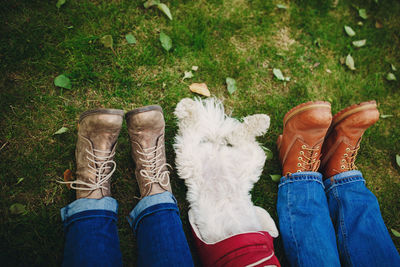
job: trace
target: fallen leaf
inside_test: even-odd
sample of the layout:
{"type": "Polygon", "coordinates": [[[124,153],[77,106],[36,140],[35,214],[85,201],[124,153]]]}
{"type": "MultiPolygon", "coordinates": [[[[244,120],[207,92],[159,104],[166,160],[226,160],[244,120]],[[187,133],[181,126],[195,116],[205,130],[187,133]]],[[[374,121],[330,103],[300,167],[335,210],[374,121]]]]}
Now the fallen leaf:
{"type": "Polygon", "coordinates": [[[270,176],[272,180],[272,181],[277,182],[279,182],[281,177],[282,177],[282,176],[278,174],[273,174],[275,175],[270,175],[270,176]]]}
{"type": "Polygon", "coordinates": [[[130,44],[135,44],[137,41],[135,37],[130,33],[125,36],[125,37],[129,45],[130,44]]]}
{"type": "Polygon", "coordinates": [[[227,89],[230,94],[234,93],[237,89],[236,82],[233,78],[227,77],[226,79],[227,89]]]}
{"type": "Polygon", "coordinates": [[[273,71],[274,76],[279,80],[284,81],[285,79],[285,78],[282,73],[280,69],[274,68],[273,71]]]}
{"type": "Polygon", "coordinates": [[[383,28],[383,24],[381,22],[377,21],[376,20],[375,27],[379,29],[382,28],[383,28]]]}
{"type": "Polygon", "coordinates": [[[104,47],[113,49],[113,39],[111,35],[106,35],[100,38],[100,42],[104,45],[104,47]]]}
{"type": "Polygon", "coordinates": [[[365,45],[366,43],[366,39],[362,40],[360,40],[354,41],[352,42],[353,46],[357,47],[361,47],[365,45]]]}
{"type": "Polygon", "coordinates": [[[382,114],[381,116],[380,114],[380,118],[385,119],[386,118],[393,117],[393,115],[386,115],[382,114]]]}
{"type": "Polygon", "coordinates": [[[395,75],[392,73],[388,73],[386,77],[387,80],[390,81],[396,81],[397,80],[395,75]]]}
{"type": "Polygon", "coordinates": [[[345,64],[345,57],[340,57],[340,59],[339,60],[342,65],[345,64]]]}
{"type": "Polygon", "coordinates": [[[287,7],[286,6],[281,4],[277,4],[276,6],[280,9],[287,9],[287,7]]]}
{"type": "Polygon", "coordinates": [[[193,71],[197,71],[198,70],[198,66],[192,66],[192,68],[191,68],[193,71]]]}
{"type": "Polygon", "coordinates": [[[58,0],[56,4],[56,6],[58,9],[62,8],[60,7],[66,3],[66,0],[58,0]]]}
{"type": "Polygon", "coordinates": [[[348,55],[347,55],[345,63],[351,71],[352,70],[356,70],[354,62],[354,60],[350,54],[348,55]]]}
{"type": "Polygon", "coordinates": [[[71,89],[72,87],[70,79],[63,74],[62,74],[58,76],[54,79],[54,84],[55,86],[67,89],[71,89]]]}
{"type": "Polygon", "coordinates": [[[345,31],[347,34],[347,35],[351,37],[355,35],[356,34],[353,29],[349,26],[345,25],[347,26],[344,26],[345,31]]]}
{"type": "Polygon", "coordinates": [[[392,232],[394,236],[399,237],[400,237],[400,233],[394,229],[391,229],[392,232]]]}
{"type": "Polygon", "coordinates": [[[23,181],[25,179],[22,177],[20,178],[19,178],[16,184],[17,185],[23,181]]]}
{"type": "MultiPolygon", "coordinates": [[[[66,169],[64,172],[63,177],[64,175],[64,182],[72,181],[72,171],[70,169],[66,169]]],[[[66,185],[68,189],[71,189],[71,186],[68,182],[66,185]]]]}
{"type": "Polygon", "coordinates": [[[184,72],[184,76],[182,80],[183,81],[185,79],[189,79],[193,77],[193,73],[190,71],[186,71],[184,72]]]}
{"type": "Polygon", "coordinates": [[[359,16],[364,19],[367,19],[368,17],[366,11],[366,9],[359,9],[358,12],[359,12],[359,16]]]}
{"type": "Polygon", "coordinates": [[[209,97],[210,96],[210,92],[206,84],[204,83],[194,83],[190,85],[189,88],[192,92],[209,97]]]}
{"type": "Polygon", "coordinates": [[[172,41],[170,37],[163,32],[161,32],[160,35],[160,41],[163,48],[167,51],[169,51],[172,47],[172,41]]]}
{"type": "Polygon", "coordinates": [[[56,135],[62,134],[68,131],[68,128],[64,127],[62,127],[53,134],[56,135]]]}
{"type": "Polygon", "coordinates": [[[400,167],[400,155],[397,154],[396,157],[396,162],[399,167],[400,167]]]}
{"type": "Polygon", "coordinates": [[[167,5],[163,4],[164,3],[160,3],[158,4],[157,5],[158,9],[162,11],[170,20],[172,20],[172,16],[170,10],[167,5]]]}
{"type": "Polygon", "coordinates": [[[273,154],[271,150],[266,147],[262,146],[261,147],[264,151],[266,155],[266,158],[267,160],[271,160],[273,158],[273,154]]]}
{"type": "Polygon", "coordinates": [[[144,2],[143,6],[147,9],[152,6],[154,6],[160,4],[160,1],[158,0],[149,0],[145,2],[144,2]]]}
{"type": "Polygon", "coordinates": [[[16,215],[26,214],[27,213],[26,209],[26,205],[25,205],[18,203],[14,203],[16,204],[12,204],[9,209],[11,214],[16,215]]]}
{"type": "Polygon", "coordinates": [[[280,69],[278,69],[274,68],[273,71],[274,76],[279,80],[284,81],[290,81],[290,77],[284,77],[280,69]]]}
{"type": "Polygon", "coordinates": [[[326,69],[326,72],[330,74],[333,72],[329,69],[326,69]]]}
{"type": "Polygon", "coordinates": [[[317,62],[315,64],[314,62],[313,68],[315,68],[319,66],[320,64],[321,63],[317,62]]]}
{"type": "Polygon", "coordinates": [[[363,26],[363,22],[361,21],[360,21],[356,24],[359,26],[363,26]]]}
{"type": "Polygon", "coordinates": [[[397,68],[392,64],[391,63],[391,68],[393,71],[397,71],[397,68]]]}

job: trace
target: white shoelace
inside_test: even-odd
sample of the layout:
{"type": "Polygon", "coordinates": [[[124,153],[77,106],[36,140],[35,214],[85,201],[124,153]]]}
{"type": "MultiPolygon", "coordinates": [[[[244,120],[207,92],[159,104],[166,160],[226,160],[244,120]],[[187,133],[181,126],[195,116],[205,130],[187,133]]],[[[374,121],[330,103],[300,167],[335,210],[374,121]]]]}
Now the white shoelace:
{"type": "Polygon", "coordinates": [[[161,171],[165,166],[172,168],[170,164],[164,163],[157,167],[157,163],[163,160],[160,156],[162,155],[161,153],[157,154],[158,151],[163,148],[162,144],[158,149],[156,146],[150,148],[146,148],[141,152],[137,150],[136,152],[141,155],[146,157],[145,159],[141,158],[138,159],[144,162],[143,166],[151,169],[149,170],[141,169],[139,173],[146,179],[150,181],[145,184],[145,186],[155,183],[158,183],[164,187],[168,186],[170,182],[169,179],[169,170],[161,171]],[[162,181],[167,178],[165,183],[162,181]]]}
{"type": "Polygon", "coordinates": [[[110,151],[93,149],[93,152],[108,154],[108,156],[98,156],[91,152],[86,149],[86,152],[90,155],[86,157],[89,161],[93,163],[94,167],[88,162],[89,172],[90,173],[96,176],[95,180],[89,178],[90,182],[86,182],[81,180],[67,181],[56,181],[63,184],[69,184],[71,188],[79,190],[92,191],[98,189],[106,189],[108,188],[102,185],[110,179],[116,168],[116,162],[110,159],[114,157],[115,153],[110,151]],[[107,174],[104,172],[108,169],[113,169],[107,174]],[[80,187],[75,185],[81,185],[86,187],[80,187]],[[97,165],[101,165],[97,168],[96,167],[97,165]],[[88,157],[91,156],[92,158],[88,157]]]}

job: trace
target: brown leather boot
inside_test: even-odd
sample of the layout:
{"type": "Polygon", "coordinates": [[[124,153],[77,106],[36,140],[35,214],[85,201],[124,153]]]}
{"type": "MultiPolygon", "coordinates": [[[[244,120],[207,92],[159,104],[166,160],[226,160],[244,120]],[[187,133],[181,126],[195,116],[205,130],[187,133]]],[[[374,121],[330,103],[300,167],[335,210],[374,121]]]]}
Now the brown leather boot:
{"type": "Polygon", "coordinates": [[[153,105],[136,109],[131,111],[126,114],[127,125],[131,143],[132,151],[132,158],[136,165],[135,174],[139,187],[142,198],[149,195],[152,195],[166,191],[172,192],[170,184],[168,166],[170,166],[166,161],[164,142],[164,133],[165,125],[162,108],[159,106],[153,105]]]}
{"type": "Polygon", "coordinates": [[[279,136],[277,142],[279,153],[280,162],[281,162],[284,176],[296,172],[313,171],[317,171],[319,166],[320,161],[319,159],[323,141],[332,119],[330,103],[322,101],[318,101],[314,102],[309,102],[301,104],[293,108],[285,115],[283,123],[284,125],[283,134],[279,136]]]}
{"type": "Polygon", "coordinates": [[[82,198],[90,198],[99,199],[103,197],[111,195],[110,186],[110,179],[116,167],[116,163],[113,160],[115,153],[117,139],[122,126],[124,111],[113,109],[98,109],[84,112],[80,117],[78,128],[78,139],[75,153],[77,169],[76,174],[76,181],[62,182],[69,185],[76,190],[76,195],[77,199],[82,198]]]}
{"type": "Polygon", "coordinates": [[[326,179],[343,172],[356,169],[355,163],[356,156],[360,146],[360,142],[365,130],[375,123],[379,118],[379,112],[375,101],[369,101],[347,107],[335,115],[333,118],[332,124],[329,130],[323,146],[321,162],[321,171],[326,179]]]}

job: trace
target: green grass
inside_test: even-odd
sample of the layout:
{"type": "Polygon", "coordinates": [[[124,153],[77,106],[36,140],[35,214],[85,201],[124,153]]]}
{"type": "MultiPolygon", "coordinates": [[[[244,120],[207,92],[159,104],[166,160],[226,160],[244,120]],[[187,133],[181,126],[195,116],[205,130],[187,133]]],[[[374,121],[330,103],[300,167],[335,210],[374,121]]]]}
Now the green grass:
{"type": "MultiPolygon", "coordinates": [[[[173,140],[177,127],[172,112],[181,98],[194,96],[187,87],[192,82],[207,82],[212,94],[224,100],[225,107],[235,118],[254,113],[265,113],[271,115],[271,129],[259,141],[274,152],[274,158],[267,161],[261,179],[255,186],[252,194],[254,202],[268,210],[276,220],[277,185],[270,180],[269,174],[281,173],[274,141],[282,130],[282,117],[292,106],[306,101],[319,99],[331,101],[333,113],[351,104],[376,98],[381,113],[394,115],[380,121],[366,132],[357,162],[366,177],[368,187],[378,198],[384,220],[388,228],[400,229],[400,170],[395,161],[395,155],[400,153],[400,99],[399,82],[388,82],[384,77],[390,70],[390,62],[400,69],[400,3],[394,0],[366,1],[340,1],[337,7],[333,9],[331,1],[271,1],[259,0],[167,1],[174,18],[171,22],[157,8],[144,9],[141,1],[82,1],[70,0],[57,11],[54,1],[12,1],[5,2],[0,8],[1,25],[0,60],[0,185],[0,251],[1,262],[11,266],[44,265],[54,266],[61,263],[63,251],[63,231],[58,210],[74,200],[74,193],[56,182],[67,168],[73,169],[77,119],[84,110],[100,107],[130,109],[150,104],[159,104],[164,108],[166,123],[166,145],[169,163],[174,163],[173,140]],[[67,75],[73,83],[72,91],[55,87],[52,80],[61,73],[67,75]],[[172,37],[173,47],[170,52],[163,51],[159,41],[160,30],[172,37]],[[107,34],[113,35],[115,53],[101,45],[98,39],[107,34]],[[339,61],[349,53],[354,57],[357,71],[350,71],[339,61]],[[26,215],[12,215],[8,208],[15,203],[27,205],[26,215]],[[292,81],[285,83],[276,80],[272,73],[272,68],[280,68],[292,81]],[[225,83],[226,76],[236,79],[238,90],[232,95],[228,94],[225,83]],[[189,70],[193,65],[200,66],[193,79],[182,81],[183,72],[189,70]],[[133,32],[138,42],[134,45],[125,45],[124,35],[133,32]],[[363,21],[352,4],[366,8],[369,18],[363,21]],[[367,39],[367,46],[358,49],[351,46],[351,40],[367,39]],[[358,34],[351,39],[344,32],[343,25],[350,25],[358,34]],[[52,135],[63,125],[71,131],[59,136],[52,135]],[[276,8],[277,3],[284,3],[289,9],[284,10],[276,8]],[[383,28],[377,29],[375,25],[376,19],[383,23],[383,28]],[[364,25],[356,25],[361,19],[364,25]]],[[[133,172],[127,132],[125,125],[120,136],[116,160],[119,166],[114,174],[112,192],[120,205],[118,226],[124,263],[129,266],[136,262],[135,242],[125,217],[136,203],[133,197],[139,195],[133,172]]],[[[172,171],[172,186],[178,200],[185,229],[196,258],[187,220],[188,204],[185,199],[185,185],[172,171]]],[[[282,244],[279,238],[276,243],[278,257],[283,260],[282,244]]],[[[392,236],[396,246],[400,249],[400,239],[392,236]]],[[[400,80],[400,73],[395,73],[400,80]]]]}

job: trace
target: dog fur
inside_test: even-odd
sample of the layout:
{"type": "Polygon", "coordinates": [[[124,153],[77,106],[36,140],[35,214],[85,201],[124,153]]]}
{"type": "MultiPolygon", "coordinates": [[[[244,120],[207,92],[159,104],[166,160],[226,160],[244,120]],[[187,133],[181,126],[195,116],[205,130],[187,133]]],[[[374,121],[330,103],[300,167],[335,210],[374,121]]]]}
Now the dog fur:
{"type": "Polygon", "coordinates": [[[174,113],[178,120],[178,133],[175,139],[176,165],[180,178],[184,180],[188,189],[187,198],[190,204],[191,223],[198,229],[202,239],[206,242],[215,242],[239,233],[258,231],[267,231],[275,238],[278,234],[274,221],[264,209],[254,206],[251,200],[250,192],[254,184],[259,180],[266,158],[265,154],[255,138],[266,133],[270,123],[270,117],[264,114],[258,114],[245,117],[242,122],[225,115],[222,103],[213,97],[206,100],[184,98],[178,104],[174,113]]]}

